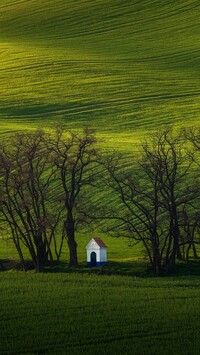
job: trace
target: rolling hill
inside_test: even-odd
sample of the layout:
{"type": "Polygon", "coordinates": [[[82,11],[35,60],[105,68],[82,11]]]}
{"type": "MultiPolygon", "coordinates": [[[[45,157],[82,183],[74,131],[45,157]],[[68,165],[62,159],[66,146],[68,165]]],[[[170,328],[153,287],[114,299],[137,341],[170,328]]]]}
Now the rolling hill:
{"type": "Polygon", "coordinates": [[[126,137],[131,131],[139,135],[148,130],[167,124],[184,125],[198,125],[200,108],[200,40],[200,2],[193,0],[150,0],[134,1],[111,0],[107,1],[71,0],[40,1],[36,0],[2,0],[0,6],[0,55],[1,59],[0,78],[0,118],[1,132],[25,128],[41,124],[45,127],[58,122],[65,122],[69,127],[78,128],[88,124],[107,136],[112,133],[115,141],[123,138],[123,131],[126,137]]]}

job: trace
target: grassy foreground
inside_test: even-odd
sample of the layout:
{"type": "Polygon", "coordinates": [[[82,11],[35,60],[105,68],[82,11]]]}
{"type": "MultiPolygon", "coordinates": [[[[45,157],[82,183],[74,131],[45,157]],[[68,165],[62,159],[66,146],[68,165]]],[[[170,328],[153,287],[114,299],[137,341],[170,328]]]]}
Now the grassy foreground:
{"type": "Polygon", "coordinates": [[[199,328],[200,324],[199,314],[200,310],[200,280],[196,277],[172,279],[168,278],[160,279],[142,279],[118,276],[106,276],[71,274],[25,274],[12,272],[0,274],[0,320],[0,344],[1,354],[95,354],[199,354],[200,348],[199,328]]]}

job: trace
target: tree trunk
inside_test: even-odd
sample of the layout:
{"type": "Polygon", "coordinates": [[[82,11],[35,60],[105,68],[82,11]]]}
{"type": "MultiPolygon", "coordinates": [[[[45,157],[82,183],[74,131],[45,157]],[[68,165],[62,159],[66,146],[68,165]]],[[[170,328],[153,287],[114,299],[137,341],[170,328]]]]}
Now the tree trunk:
{"type": "Polygon", "coordinates": [[[27,271],[27,266],[25,261],[23,255],[19,242],[19,240],[16,241],[14,237],[13,240],[18,253],[20,260],[20,261],[22,265],[23,271],[27,271]]]}
{"type": "Polygon", "coordinates": [[[153,254],[154,252],[153,258],[153,262],[152,267],[153,265],[153,271],[156,276],[159,276],[161,271],[161,261],[160,254],[159,250],[158,245],[154,245],[153,254]]]}
{"type": "Polygon", "coordinates": [[[77,250],[77,245],[76,241],[72,238],[70,239],[68,236],[68,241],[69,251],[70,255],[69,266],[76,266],[78,265],[77,250]]]}
{"type": "Polygon", "coordinates": [[[186,255],[186,262],[190,261],[189,260],[189,255],[192,244],[190,243],[189,243],[187,248],[186,255]]]}
{"type": "Polygon", "coordinates": [[[173,249],[170,258],[170,265],[172,268],[174,267],[176,263],[176,260],[179,256],[181,259],[179,244],[179,237],[180,235],[178,221],[176,203],[175,205],[174,197],[172,198],[172,202],[171,219],[170,226],[172,238],[173,240],[173,249]]]}
{"type": "Polygon", "coordinates": [[[177,255],[177,259],[181,261],[185,261],[185,254],[184,245],[182,248],[182,252],[180,246],[178,245],[177,255]]]}
{"type": "Polygon", "coordinates": [[[42,237],[40,234],[37,239],[37,243],[36,250],[37,248],[36,265],[36,271],[39,272],[43,272],[44,270],[44,266],[48,264],[48,252],[46,250],[46,243],[42,241],[42,237]]]}
{"type": "Polygon", "coordinates": [[[193,256],[196,260],[197,259],[199,258],[197,252],[196,247],[194,242],[192,242],[193,256]]]}
{"type": "Polygon", "coordinates": [[[77,244],[75,240],[74,221],[72,213],[72,211],[69,213],[68,214],[66,224],[67,235],[68,241],[67,239],[68,244],[70,257],[69,260],[69,266],[76,266],[78,265],[77,248],[77,244]]]}
{"type": "Polygon", "coordinates": [[[42,262],[39,257],[37,257],[37,261],[35,267],[35,271],[38,273],[44,272],[44,266],[42,262]]]}
{"type": "Polygon", "coordinates": [[[156,276],[159,276],[161,272],[161,265],[160,260],[158,260],[154,259],[153,261],[153,265],[152,265],[153,267],[153,271],[156,276]]]}
{"type": "Polygon", "coordinates": [[[44,264],[45,264],[44,262],[43,253],[41,249],[39,248],[37,248],[37,253],[36,262],[35,269],[36,267],[36,272],[43,272],[44,270],[44,264]]]}

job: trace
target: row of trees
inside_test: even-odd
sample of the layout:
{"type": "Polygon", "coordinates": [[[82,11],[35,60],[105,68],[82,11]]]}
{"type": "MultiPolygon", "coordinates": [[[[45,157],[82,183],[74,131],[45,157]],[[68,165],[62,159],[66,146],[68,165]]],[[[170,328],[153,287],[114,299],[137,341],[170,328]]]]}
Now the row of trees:
{"type": "Polygon", "coordinates": [[[148,140],[141,145],[139,159],[130,155],[124,156],[110,152],[101,152],[97,147],[95,135],[91,130],[87,129],[80,134],[67,131],[63,128],[58,128],[53,134],[48,134],[42,131],[19,133],[4,141],[0,148],[0,211],[1,233],[7,236],[11,236],[25,270],[24,250],[27,249],[37,271],[41,272],[48,263],[52,263],[54,258],[59,261],[63,245],[66,238],[69,248],[69,265],[73,266],[78,264],[77,255],[77,243],[75,235],[78,226],[87,226],[92,222],[97,222],[105,231],[117,236],[125,236],[131,239],[133,245],[141,242],[155,275],[159,275],[163,269],[168,271],[175,265],[177,258],[188,261],[191,250],[197,258],[196,244],[200,242],[199,238],[200,226],[199,193],[199,163],[200,129],[192,129],[174,133],[171,127],[161,132],[154,133],[148,140]],[[102,197],[97,200],[96,196],[102,197]]]}
{"type": "Polygon", "coordinates": [[[77,244],[75,238],[75,230],[79,222],[83,223],[82,210],[87,208],[87,204],[83,199],[84,190],[93,184],[96,162],[95,137],[89,130],[85,130],[80,136],[72,132],[67,132],[62,128],[58,128],[53,136],[41,131],[37,131],[33,133],[18,133],[2,144],[0,148],[0,211],[1,225],[7,235],[11,235],[24,269],[26,269],[26,263],[23,255],[24,245],[28,250],[37,272],[43,271],[45,265],[53,262],[54,254],[59,261],[65,237],[68,243],[70,255],[69,265],[77,265],[77,244]]]}
{"type": "Polygon", "coordinates": [[[115,210],[115,222],[113,226],[113,230],[117,229],[118,234],[131,238],[133,243],[142,242],[143,245],[153,270],[156,275],[160,274],[162,270],[168,271],[172,269],[178,259],[187,261],[189,257],[191,248],[195,257],[197,257],[196,244],[200,244],[200,211],[199,198],[200,194],[199,167],[200,130],[187,130],[174,134],[172,128],[168,128],[164,131],[153,134],[147,141],[142,144],[142,155],[133,174],[133,169],[126,169],[123,172],[123,165],[116,163],[115,157],[111,159],[109,158],[106,166],[112,178],[108,180],[108,184],[113,189],[118,197],[119,201],[120,210],[115,210]]]}

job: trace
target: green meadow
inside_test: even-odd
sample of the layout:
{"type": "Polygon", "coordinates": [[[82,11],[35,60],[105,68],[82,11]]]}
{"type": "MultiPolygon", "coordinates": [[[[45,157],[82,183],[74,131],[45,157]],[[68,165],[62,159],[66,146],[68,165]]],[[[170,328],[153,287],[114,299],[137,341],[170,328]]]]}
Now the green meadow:
{"type": "Polygon", "coordinates": [[[50,127],[58,123],[65,123],[68,127],[78,129],[86,125],[93,127],[108,140],[108,145],[117,146],[132,134],[134,142],[147,131],[168,124],[181,126],[198,124],[200,104],[199,77],[200,49],[199,41],[200,27],[199,21],[200,9],[198,1],[191,0],[179,1],[126,1],[112,0],[108,2],[100,0],[91,1],[47,0],[40,2],[36,0],[24,1],[16,1],[2,0],[0,7],[0,53],[1,59],[0,82],[0,113],[1,131],[5,132],[37,126],[50,127]]]}
{"type": "Polygon", "coordinates": [[[199,277],[193,277],[173,279],[146,279],[117,276],[103,276],[72,274],[18,274],[12,273],[0,273],[0,280],[1,284],[0,293],[1,304],[0,313],[1,320],[0,325],[1,336],[0,341],[1,354],[56,354],[150,354],[199,354],[200,342],[199,336],[200,284],[199,277]]]}
{"type": "MultiPolygon", "coordinates": [[[[71,129],[80,130],[86,126],[94,128],[101,148],[109,148],[126,153],[138,151],[138,144],[150,131],[172,125],[176,128],[200,126],[200,4],[198,0],[107,0],[42,0],[1,0],[0,5],[0,139],[15,132],[39,127],[50,130],[60,123],[71,129]]],[[[105,270],[87,270],[85,247],[90,238],[96,234],[95,230],[88,233],[80,231],[78,235],[78,255],[80,263],[78,270],[67,269],[68,252],[66,243],[62,256],[62,265],[41,275],[30,271],[25,274],[19,271],[0,271],[0,355],[31,354],[137,354],[200,354],[199,328],[200,324],[200,279],[198,275],[199,263],[195,272],[191,265],[169,277],[155,278],[146,270],[146,257],[139,246],[130,247],[127,239],[102,236],[108,247],[109,264],[105,270]]],[[[0,260],[17,258],[16,252],[9,241],[4,241],[0,239],[0,260]]]]}

